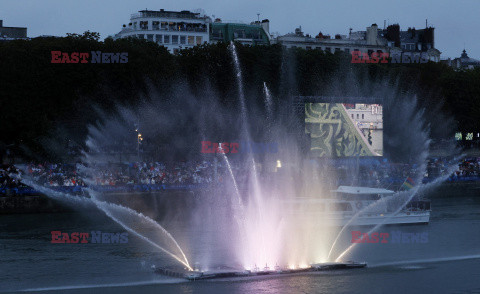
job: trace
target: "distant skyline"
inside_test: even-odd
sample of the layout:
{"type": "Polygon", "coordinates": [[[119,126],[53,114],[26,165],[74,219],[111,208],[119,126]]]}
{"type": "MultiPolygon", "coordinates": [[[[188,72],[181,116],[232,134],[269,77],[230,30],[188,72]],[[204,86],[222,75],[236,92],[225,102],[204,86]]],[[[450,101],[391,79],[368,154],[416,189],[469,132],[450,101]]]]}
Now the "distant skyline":
{"type": "Polygon", "coordinates": [[[350,27],[355,31],[364,30],[374,22],[382,29],[385,21],[389,24],[399,23],[403,31],[411,27],[420,29],[425,27],[425,20],[428,19],[428,24],[435,27],[435,47],[440,50],[442,59],[459,57],[464,47],[471,58],[480,59],[480,0],[447,0],[425,1],[418,0],[388,1],[334,1],[323,3],[318,0],[299,0],[295,1],[279,0],[247,0],[237,1],[225,0],[221,1],[205,0],[196,1],[188,0],[180,0],[165,2],[150,0],[124,1],[104,0],[100,1],[86,0],[82,1],[54,0],[1,0],[0,5],[0,16],[4,26],[27,27],[28,37],[36,37],[42,35],[64,36],[68,33],[82,33],[87,30],[99,32],[102,38],[118,33],[124,24],[128,24],[131,14],[144,9],[157,10],[161,9],[177,11],[203,9],[207,15],[220,18],[224,21],[239,21],[248,23],[257,19],[257,13],[260,13],[260,19],[270,19],[270,32],[282,34],[293,32],[299,25],[306,34],[316,35],[320,32],[332,35],[338,34],[347,35],[350,27]]]}

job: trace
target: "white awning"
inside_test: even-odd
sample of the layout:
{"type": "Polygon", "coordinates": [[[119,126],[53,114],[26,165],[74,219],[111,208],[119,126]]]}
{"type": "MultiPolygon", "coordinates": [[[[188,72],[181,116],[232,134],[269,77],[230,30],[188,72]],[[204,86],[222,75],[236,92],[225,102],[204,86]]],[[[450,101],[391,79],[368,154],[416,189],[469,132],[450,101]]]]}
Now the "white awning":
{"type": "Polygon", "coordinates": [[[331,192],[362,195],[360,194],[392,194],[396,193],[394,191],[381,188],[360,187],[350,186],[339,186],[337,190],[332,190],[331,192]]]}

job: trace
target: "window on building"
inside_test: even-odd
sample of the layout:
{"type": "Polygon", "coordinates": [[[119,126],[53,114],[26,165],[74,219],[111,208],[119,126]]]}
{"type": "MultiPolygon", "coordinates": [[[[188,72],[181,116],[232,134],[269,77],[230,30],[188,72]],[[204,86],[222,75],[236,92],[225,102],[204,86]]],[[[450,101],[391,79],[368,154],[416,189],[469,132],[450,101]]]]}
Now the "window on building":
{"type": "Polygon", "coordinates": [[[350,53],[350,49],[349,48],[345,48],[344,50],[346,53],[350,53]]]}
{"type": "Polygon", "coordinates": [[[188,36],[188,45],[194,45],[195,39],[195,37],[193,36],[188,36]]]}
{"type": "Polygon", "coordinates": [[[222,39],[223,37],[223,33],[221,29],[213,29],[212,32],[212,38],[215,39],[222,39]]]}
{"type": "Polygon", "coordinates": [[[354,119],[354,114],[351,114],[352,119],[354,119]]]}
{"type": "Polygon", "coordinates": [[[180,36],[180,44],[186,44],[186,36],[180,36]]]}
{"type": "Polygon", "coordinates": [[[170,42],[170,35],[164,35],[164,43],[169,44],[170,42]]]}
{"type": "Polygon", "coordinates": [[[148,30],[148,21],[140,21],[139,26],[140,24],[140,29],[143,30],[148,30]]]}
{"type": "Polygon", "coordinates": [[[179,36],[177,35],[172,35],[172,44],[178,44],[179,40],[179,36]]]}
{"type": "Polygon", "coordinates": [[[148,41],[152,41],[153,43],[153,39],[154,35],[152,34],[147,34],[147,39],[148,41]]]}
{"type": "Polygon", "coordinates": [[[356,118],[359,119],[359,114],[356,114],[356,118]]]}
{"type": "Polygon", "coordinates": [[[330,47],[326,47],[325,50],[326,52],[330,52],[331,54],[331,48],[330,47]]]}
{"type": "Polygon", "coordinates": [[[364,114],[362,114],[362,119],[364,119],[364,114]]]}
{"type": "Polygon", "coordinates": [[[163,42],[163,35],[158,34],[154,36],[156,36],[156,41],[158,44],[162,44],[163,42]]]}
{"type": "Polygon", "coordinates": [[[137,27],[137,22],[134,22],[133,25],[133,27],[136,31],[137,27]]]}
{"type": "Polygon", "coordinates": [[[138,33],[137,38],[141,39],[145,39],[144,35],[143,34],[139,34],[138,33]]]}
{"type": "Polygon", "coordinates": [[[312,49],[311,46],[306,46],[306,50],[311,50],[312,49]]]}
{"type": "Polygon", "coordinates": [[[197,36],[196,39],[196,43],[197,45],[201,45],[202,43],[202,36],[197,36]]]}
{"type": "Polygon", "coordinates": [[[342,50],[339,48],[335,48],[335,52],[340,52],[342,50]]]}
{"type": "Polygon", "coordinates": [[[152,24],[152,29],[155,30],[159,30],[160,28],[160,22],[158,21],[153,21],[152,24]]]}
{"type": "Polygon", "coordinates": [[[239,29],[235,30],[234,31],[234,36],[235,40],[237,38],[244,38],[242,39],[246,38],[246,34],[245,30],[239,29]]]}

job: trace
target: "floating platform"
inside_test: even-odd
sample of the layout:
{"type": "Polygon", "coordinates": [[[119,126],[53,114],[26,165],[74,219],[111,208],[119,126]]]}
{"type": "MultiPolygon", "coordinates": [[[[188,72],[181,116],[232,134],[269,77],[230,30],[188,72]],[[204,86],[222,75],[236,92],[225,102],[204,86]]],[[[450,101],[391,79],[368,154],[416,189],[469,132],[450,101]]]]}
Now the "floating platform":
{"type": "Polygon", "coordinates": [[[347,262],[336,262],[312,264],[309,267],[293,269],[283,268],[277,267],[273,270],[271,270],[267,267],[262,270],[241,270],[223,269],[208,271],[177,271],[164,268],[155,268],[155,272],[162,275],[179,278],[184,278],[191,281],[211,279],[230,278],[250,277],[259,276],[264,276],[266,275],[273,276],[285,274],[292,274],[310,272],[338,270],[352,269],[359,268],[363,268],[367,266],[367,262],[357,262],[349,261],[347,262]]]}

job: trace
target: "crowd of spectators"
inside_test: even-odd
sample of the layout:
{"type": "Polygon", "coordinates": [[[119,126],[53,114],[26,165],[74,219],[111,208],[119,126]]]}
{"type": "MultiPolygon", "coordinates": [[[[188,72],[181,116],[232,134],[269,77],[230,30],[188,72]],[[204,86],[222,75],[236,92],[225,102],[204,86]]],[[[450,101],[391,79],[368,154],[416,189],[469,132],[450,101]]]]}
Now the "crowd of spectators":
{"type": "Polygon", "coordinates": [[[92,179],[96,185],[116,185],[139,184],[198,184],[211,183],[213,180],[213,165],[205,161],[203,162],[179,162],[172,164],[167,164],[159,162],[152,162],[148,163],[144,162],[136,163],[98,166],[91,168],[92,172],[92,179]]]}
{"type": "Polygon", "coordinates": [[[46,186],[62,186],[66,187],[73,186],[86,186],[82,179],[78,174],[76,164],[67,164],[47,163],[42,164],[30,164],[26,167],[25,174],[33,179],[35,182],[40,183],[46,186]]]}
{"type": "Polygon", "coordinates": [[[480,158],[464,158],[461,162],[457,162],[450,158],[429,158],[426,162],[425,168],[421,167],[416,164],[399,164],[386,162],[382,162],[377,164],[366,164],[358,167],[359,172],[347,166],[341,166],[336,168],[344,171],[338,173],[341,184],[348,184],[348,179],[353,178],[352,173],[358,176],[358,181],[361,185],[375,187],[380,187],[398,189],[407,178],[421,180],[424,182],[428,182],[442,176],[450,175],[448,182],[463,181],[480,181],[480,158]],[[451,175],[451,166],[458,165],[457,170],[451,175]]]}
{"type": "Polygon", "coordinates": [[[460,177],[464,176],[468,177],[473,176],[480,176],[480,158],[468,158],[470,159],[466,159],[459,165],[459,169],[456,173],[456,175],[460,177]]]}
{"type": "Polygon", "coordinates": [[[352,163],[348,164],[336,165],[332,167],[335,175],[333,178],[334,182],[332,186],[337,187],[341,185],[362,186],[384,188],[392,189],[394,190],[398,189],[407,178],[418,179],[420,176],[421,168],[417,165],[389,163],[390,162],[364,162],[357,165],[352,163]]]}
{"type": "MultiPolygon", "coordinates": [[[[25,165],[21,170],[13,166],[1,166],[0,171],[0,181],[1,189],[15,188],[21,185],[19,178],[25,175],[41,185],[52,187],[69,187],[93,185],[100,186],[151,185],[183,185],[208,184],[222,182],[225,177],[229,177],[229,172],[225,163],[221,162],[195,161],[167,163],[157,162],[140,162],[117,164],[98,164],[89,167],[79,163],[71,164],[49,163],[25,165]]],[[[427,161],[427,166],[425,170],[414,164],[395,164],[384,161],[373,164],[359,164],[355,169],[342,164],[333,164],[335,175],[336,185],[349,185],[356,184],[374,187],[394,188],[402,183],[407,177],[416,178],[432,179],[444,175],[448,172],[448,167],[452,165],[451,159],[439,158],[432,158],[427,161]],[[352,179],[358,181],[353,184],[352,179]],[[423,175],[419,173],[425,171],[423,175]]],[[[449,178],[450,182],[464,179],[475,180],[480,180],[480,158],[466,158],[458,166],[458,170],[449,178]]],[[[248,172],[240,165],[232,163],[231,168],[239,185],[248,182],[248,172]]]]}
{"type": "Polygon", "coordinates": [[[4,165],[6,166],[1,166],[0,171],[0,187],[3,188],[12,188],[17,187],[20,185],[20,181],[18,180],[16,175],[20,175],[20,171],[15,167],[10,165],[4,165]]]}
{"type": "MultiPolygon", "coordinates": [[[[83,179],[91,184],[103,186],[109,185],[110,186],[136,184],[207,184],[213,182],[215,173],[213,164],[209,162],[204,161],[202,162],[177,162],[169,164],[158,162],[139,162],[124,164],[97,164],[93,166],[86,166],[80,163],[72,164],[49,163],[39,164],[30,164],[26,166],[25,174],[30,177],[36,182],[46,186],[87,186],[83,179]]],[[[217,168],[221,169],[222,165],[218,163],[217,168]]]]}

